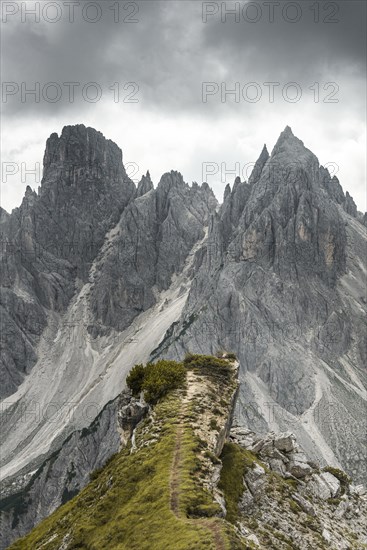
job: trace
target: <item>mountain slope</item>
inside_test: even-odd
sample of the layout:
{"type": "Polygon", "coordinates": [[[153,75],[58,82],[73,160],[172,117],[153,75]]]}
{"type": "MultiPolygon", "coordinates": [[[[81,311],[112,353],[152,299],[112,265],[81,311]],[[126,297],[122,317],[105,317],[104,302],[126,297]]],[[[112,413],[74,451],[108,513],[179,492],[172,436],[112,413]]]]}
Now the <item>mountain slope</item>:
{"type": "Polygon", "coordinates": [[[28,188],[21,206],[9,215],[2,210],[0,227],[6,246],[2,248],[1,310],[3,399],[0,417],[3,438],[0,466],[7,513],[6,530],[10,540],[24,533],[62,502],[63,491],[80,491],[93,467],[115,451],[118,440],[114,413],[128,373],[133,365],[162,357],[180,360],[186,351],[215,354],[219,348],[235,350],[240,362],[240,388],[236,408],[236,424],[262,434],[292,430],[309,457],[321,463],[345,469],[356,482],[365,482],[366,466],[365,430],[366,406],[366,219],[357,212],[352,199],[318,162],[314,154],[286,127],[270,155],[265,146],[247,183],[237,178],[232,188],[228,185],[220,208],[208,184],[188,186],[178,172],[165,173],[155,189],[148,172],[136,188],[126,175],[120,149],[95,130],[82,126],[66,127],[59,138],[53,133],[46,146],[43,183],[37,194],[28,188]],[[26,490],[32,492],[32,503],[24,507],[23,519],[13,528],[11,499],[26,490]],[[89,439],[80,442],[80,434],[107,411],[114,411],[109,422],[102,422],[94,448],[89,439]],[[86,443],[86,459],[74,457],[83,466],[72,479],[68,459],[73,442],[82,454],[86,443]],[[41,500],[53,483],[56,487],[56,496],[41,500]],[[57,471],[49,465],[57,452],[57,471]],[[41,472],[50,466],[50,478],[41,472]]]}
{"type": "Polygon", "coordinates": [[[232,548],[242,548],[233,528],[217,516],[222,514],[218,495],[212,477],[217,468],[213,461],[222,448],[229,431],[229,418],[237,385],[235,363],[208,357],[204,364],[199,361],[192,361],[187,367],[187,384],[185,388],[174,391],[155,406],[148,417],[140,423],[134,435],[134,446],[129,446],[111,459],[106,467],[94,476],[95,480],[74,500],[62,507],[24,539],[14,544],[11,548],[70,548],[143,548],[158,549],[162,548],[193,549],[207,548],[225,550],[232,540],[235,544],[232,548]]]}
{"type": "MultiPolygon", "coordinates": [[[[270,434],[265,440],[240,428],[232,429],[232,442],[227,442],[237,387],[238,363],[232,360],[203,356],[188,356],[184,363],[186,370],[184,387],[172,391],[152,407],[148,416],[139,423],[128,446],[111,458],[105,466],[92,475],[92,480],[80,495],[61,507],[27,536],[11,545],[11,549],[43,548],[47,549],[98,548],[162,550],[166,548],[226,550],[264,548],[279,550],[294,548],[305,550],[312,548],[359,549],[367,547],[367,531],[362,518],[367,510],[367,500],[350,482],[343,472],[332,469],[322,472],[301,453],[292,434],[270,434]]],[[[177,363],[173,368],[182,369],[182,365],[177,363]]]]}
{"type": "Polygon", "coordinates": [[[366,419],[366,300],[365,291],[367,234],[365,228],[356,217],[350,215],[349,200],[343,193],[337,181],[318,163],[317,159],[288,128],[282,133],[269,158],[263,150],[250,184],[237,180],[218,213],[213,216],[200,268],[194,280],[180,321],[158,349],[158,354],[176,359],[188,350],[200,353],[212,353],[219,348],[234,349],[241,362],[241,389],[237,414],[242,423],[260,432],[270,429],[283,430],[291,425],[298,438],[311,455],[342,466],[356,479],[363,480],[366,474],[365,424],[361,419],[366,419]]]}
{"type": "Polygon", "coordinates": [[[218,203],[208,185],[187,185],[178,172],[166,173],[155,190],[148,174],[142,178],[137,190],[126,177],[119,148],[93,129],[78,126],[65,128],[60,138],[52,135],[46,146],[44,176],[39,194],[27,190],[29,217],[21,217],[17,231],[12,226],[19,218],[17,209],[6,219],[9,242],[16,244],[19,254],[13,255],[9,249],[4,250],[3,261],[14,273],[3,284],[2,293],[7,309],[2,316],[3,330],[4,392],[13,394],[2,402],[2,435],[1,474],[8,482],[15,476],[33,471],[75,430],[87,427],[108,402],[122,392],[126,375],[134,363],[146,361],[166,331],[178,318],[185,301],[193,274],[194,256],[206,234],[209,213],[218,203]],[[38,247],[30,262],[23,258],[22,237],[29,225],[28,218],[42,224],[42,231],[31,225],[26,237],[34,248],[38,247]],[[10,356],[18,353],[18,349],[25,349],[24,356],[18,357],[19,369],[11,363],[10,356]],[[43,279],[59,286],[51,291],[43,279]],[[77,248],[63,246],[72,242],[77,248]],[[34,280],[33,273],[40,285],[40,291],[34,280]],[[29,336],[30,330],[36,333],[33,339],[29,336]],[[41,290],[47,298],[42,302],[41,290]],[[18,390],[13,392],[26,375],[18,390]],[[60,284],[68,293],[59,290],[60,284]]]}
{"type": "Polygon", "coordinates": [[[38,194],[28,187],[20,207],[13,210],[10,216],[1,225],[2,248],[1,253],[1,325],[2,339],[0,369],[2,382],[0,397],[5,398],[13,393],[33,366],[37,359],[37,348],[51,312],[63,313],[75,292],[78,279],[86,280],[92,262],[104,241],[105,235],[117,222],[123,210],[135,193],[135,186],[126,174],[122,161],[122,152],[116,145],[94,129],[78,125],[65,127],[60,137],[53,133],[47,141],[43,166],[43,177],[38,194]]]}

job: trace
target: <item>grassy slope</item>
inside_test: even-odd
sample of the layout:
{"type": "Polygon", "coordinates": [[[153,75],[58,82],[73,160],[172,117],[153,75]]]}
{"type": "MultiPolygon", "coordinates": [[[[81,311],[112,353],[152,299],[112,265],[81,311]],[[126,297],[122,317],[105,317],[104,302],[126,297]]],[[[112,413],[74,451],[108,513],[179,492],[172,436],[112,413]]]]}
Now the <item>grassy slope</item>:
{"type": "Polygon", "coordinates": [[[137,451],[130,455],[130,448],[126,448],[112,458],[79,495],[59,509],[41,523],[28,535],[11,546],[12,550],[59,549],[64,540],[66,549],[117,549],[161,550],[165,549],[186,550],[238,550],[251,547],[240,541],[229,523],[217,517],[220,508],[201,481],[204,474],[202,457],[205,452],[202,442],[196,437],[192,426],[195,419],[195,406],[187,401],[184,408],[185,390],[176,390],[155,406],[152,420],[148,419],[139,426],[136,435],[137,451]],[[173,482],[178,492],[174,510],[172,503],[172,486],[173,482]]]}

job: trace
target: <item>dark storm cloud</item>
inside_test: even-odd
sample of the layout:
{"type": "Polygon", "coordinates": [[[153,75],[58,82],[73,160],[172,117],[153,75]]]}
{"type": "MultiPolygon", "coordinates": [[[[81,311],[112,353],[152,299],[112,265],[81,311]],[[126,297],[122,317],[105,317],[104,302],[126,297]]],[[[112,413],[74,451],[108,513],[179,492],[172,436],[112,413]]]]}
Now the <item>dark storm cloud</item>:
{"type": "MultiPolygon", "coordinates": [[[[51,23],[44,21],[22,23],[19,12],[2,25],[2,80],[31,88],[53,82],[61,86],[62,98],[56,102],[46,101],[42,96],[37,104],[31,95],[22,103],[20,92],[2,103],[3,121],[2,157],[7,161],[32,166],[42,158],[45,141],[52,131],[60,131],[65,124],[83,123],[97,128],[121,146],[127,158],[150,170],[157,180],[165,170],[180,169],[188,180],[200,180],[204,161],[232,167],[238,162],[255,161],[265,140],[271,146],[287,123],[324,162],[338,162],[342,182],[363,209],[365,192],[364,154],[365,150],[365,28],[366,2],[301,0],[294,2],[272,0],[211,2],[208,9],[217,12],[203,21],[203,2],[197,0],[120,2],[120,21],[115,23],[112,8],[118,3],[114,0],[96,0],[103,9],[101,19],[93,24],[82,19],[81,12],[90,1],[78,0],[73,24],[68,21],[66,9],[62,21],[51,23]],[[221,97],[221,87],[232,89],[238,83],[257,82],[263,91],[259,103],[221,97]],[[262,15],[255,24],[241,16],[237,23],[231,15],[222,23],[221,11],[238,5],[240,10],[260,8],[262,15]],[[296,81],[303,90],[300,102],[285,101],[282,91],[285,84],[296,81]],[[102,89],[102,99],[95,103],[82,96],[81,90],[88,82],[96,82],[102,89]],[[325,103],[324,83],[333,82],[339,87],[336,102],[325,103]],[[202,88],[204,82],[214,82],[220,91],[203,103],[202,88]],[[133,89],[122,89],[128,82],[135,82],[139,89],[136,96],[138,103],[122,102],[133,89]],[[74,103],[70,103],[64,82],[78,82],[74,103]],[[274,103],[270,102],[266,82],[279,82],[274,103]],[[130,5],[138,4],[139,12],[133,15],[136,23],[122,22],[131,11],[130,5]],[[301,9],[301,16],[295,24],[284,20],[284,11],[291,18],[295,16],[294,5],[301,9]],[[111,86],[119,82],[120,100],[117,105],[111,86]],[[320,100],[316,101],[311,86],[319,82],[320,100]],[[269,1],[274,9],[274,23],[269,18],[269,1]],[[319,23],[314,21],[317,6],[319,10],[319,23]]],[[[2,189],[2,199],[9,210],[20,202],[26,184],[17,173],[2,189]]],[[[223,179],[218,175],[217,193],[222,194],[223,179]]],[[[36,2],[42,7],[55,1],[36,2]]],[[[34,5],[34,0],[17,4],[34,5]]],[[[1,7],[16,4],[3,1],[1,7]]],[[[31,175],[26,182],[34,186],[31,175]]]]}
{"type": "Polygon", "coordinates": [[[217,51],[232,55],[237,60],[248,51],[254,54],[252,60],[254,65],[259,65],[267,70],[291,72],[296,71],[301,74],[305,71],[324,63],[355,63],[364,69],[366,50],[366,3],[362,1],[350,1],[344,0],[337,2],[304,0],[300,2],[274,2],[274,22],[270,22],[269,2],[256,2],[261,8],[262,17],[255,23],[246,22],[242,12],[239,23],[234,23],[234,17],[228,17],[227,23],[222,23],[219,14],[209,17],[205,29],[205,44],[217,51]],[[298,19],[296,11],[291,9],[291,3],[299,6],[299,20],[293,23],[286,20],[287,12],[290,19],[298,19]],[[313,6],[319,5],[319,22],[315,22],[315,10],[313,6]],[[284,11],[288,4],[288,9],[284,11]]]}
{"type": "MultiPolygon", "coordinates": [[[[288,2],[276,2],[274,8],[274,22],[269,21],[269,8],[259,0],[262,16],[257,23],[251,23],[242,18],[237,24],[230,15],[224,24],[221,20],[221,5],[232,8],[235,2],[217,2],[218,13],[202,21],[202,2],[160,2],[154,1],[138,2],[137,23],[113,22],[112,2],[99,2],[103,9],[103,18],[94,24],[83,21],[77,9],[73,24],[66,20],[55,23],[19,23],[19,17],[13,16],[3,26],[3,81],[26,82],[27,89],[39,81],[41,87],[48,82],[60,83],[62,98],[54,103],[43,99],[37,104],[29,95],[22,104],[20,92],[3,105],[5,113],[25,116],[34,113],[40,116],[93,108],[94,104],[83,99],[81,89],[87,82],[97,82],[102,88],[104,98],[113,101],[113,93],[107,89],[115,83],[135,82],[139,87],[139,99],[147,108],[161,110],[199,110],[204,116],[221,107],[220,102],[212,103],[203,109],[201,98],[202,81],[250,82],[279,81],[283,83],[293,81],[310,85],[328,71],[339,77],[343,71],[363,71],[365,50],[364,24],[366,8],[365,2],[346,1],[331,3],[337,5],[338,11],[331,19],[338,19],[339,23],[324,23],[323,19],[331,13],[324,2],[320,2],[320,23],[314,23],[314,12],[309,8],[316,3],[309,0],[296,3],[302,8],[302,17],[295,24],[283,20],[282,11],[288,2]],[[79,82],[73,105],[69,100],[69,88],[64,86],[63,82],[79,82]]],[[[289,17],[295,17],[290,8],[289,17]]]]}

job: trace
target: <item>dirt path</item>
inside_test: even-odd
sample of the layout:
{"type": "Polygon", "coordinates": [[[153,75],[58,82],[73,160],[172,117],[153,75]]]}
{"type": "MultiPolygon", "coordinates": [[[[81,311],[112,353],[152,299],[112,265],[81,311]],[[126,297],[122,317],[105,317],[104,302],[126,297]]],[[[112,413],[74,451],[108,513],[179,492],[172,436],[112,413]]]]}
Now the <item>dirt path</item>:
{"type": "Polygon", "coordinates": [[[171,471],[170,498],[170,506],[173,513],[179,518],[179,493],[180,475],[179,468],[180,470],[181,454],[182,439],[183,431],[183,426],[179,425],[176,436],[176,442],[172,467],[171,471]]]}
{"type": "Polygon", "coordinates": [[[216,548],[216,550],[226,550],[226,546],[222,535],[220,526],[215,521],[207,520],[203,522],[204,526],[212,531],[216,548]]]}
{"type": "Polygon", "coordinates": [[[175,516],[182,521],[186,521],[194,525],[199,525],[212,532],[216,550],[226,550],[226,545],[222,534],[222,530],[216,518],[212,519],[201,519],[197,520],[193,519],[181,518],[179,510],[180,486],[180,471],[182,458],[182,441],[184,433],[184,417],[188,410],[188,407],[190,400],[195,393],[189,385],[188,391],[182,402],[182,407],[179,417],[179,421],[176,434],[176,439],[171,470],[170,473],[170,507],[175,516]]]}

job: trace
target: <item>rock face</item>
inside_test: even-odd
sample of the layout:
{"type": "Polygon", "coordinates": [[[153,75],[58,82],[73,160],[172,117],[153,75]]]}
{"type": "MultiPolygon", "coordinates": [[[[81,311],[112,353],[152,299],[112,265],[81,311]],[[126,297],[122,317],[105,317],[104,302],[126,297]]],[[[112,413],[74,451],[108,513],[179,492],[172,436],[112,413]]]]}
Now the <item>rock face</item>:
{"type": "Polygon", "coordinates": [[[287,127],[280,136],[270,156],[263,150],[249,183],[236,181],[230,194],[227,190],[223,205],[210,221],[207,244],[200,258],[201,264],[195,277],[180,322],[173,327],[171,336],[163,341],[160,351],[165,356],[174,358],[186,351],[214,354],[217,349],[233,350],[239,358],[242,370],[237,415],[243,425],[260,433],[273,429],[280,431],[291,428],[310,456],[344,467],[355,479],[365,479],[367,461],[361,417],[366,417],[366,304],[362,282],[366,268],[366,251],[367,235],[336,178],[331,178],[327,170],[319,165],[317,158],[287,127]]]}
{"type": "Polygon", "coordinates": [[[149,176],[144,177],[138,187],[138,198],[130,203],[123,213],[110,241],[110,248],[96,265],[98,276],[92,290],[90,301],[98,323],[121,331],[127,328],[138,314],[153,306],[156,302],[158,293],[170,286],[172,277],[181,273],[189,253],[195,244],[204,237],[210,213],[218,203],[208,185],[189,187],[178,172],[171,172],[163,175],[156,189],[152,189],[149,176]]]}
{"type": "MultiPolygon", "coordinates": [[[[367,358],[365,281],[367,229],[366,215],[357,212],[353,200],[287,126],[270,155],[265,146],[247,183],[237,178],[232,187],[228,185],[220,208],[208,184],[188,186],[177,171],[164,174],[155,189],[148,171],[136,188],[125,172],[120,148],[95,130],[80,125],[64,128],[60,137],[53,133],[47,142],[42,183],[37,193],[28,187],[21,205],[10,214],[0,209],[1,250],[0,309],[1,349],[0,364],[2,408],[0,417],[3,439],[1,466],[9,497],[31,472],[37,471],[71,434],[88,427],[90,420],[82,417],[84,407],[99,405],[98,412],[121,392],[127,371],[136,363],[159,357],[181,359],[185,352],[215,353],[220,349],[235,352],[240,362],[240,386],[235,416],[254,452],[262,452],[275,472],[301,481],[311,475],[315,490],[331,495],[335,490],[307,459],[345,469],[356,482],[364,482],[367,462],[362,419],[366,417],[367,358]],[[54,425],[56,413],[46,414],[50,403],[65,408],[65,403],[76,404],[77,413],[73,424],[65,411],[54,425]],[[305,452],[296,450],[291,429],[305,452]],[[282,435],[263,441],[269,430],[282,435]],[[251,432],[262,436],[253,443],[251,432]]],[[[74,487],[60,482],[57,498],[74,487]]],[[[129,426],[119,426],[128,438],[129,426]]]]}
{"type": "Polygon", "coordinates": [[[173,275],[181,272],[188,255],[195,243],[204,237],[209,215],[218,203],[208,185],[189,187],[178,172],[165,173],[155,191],[149,173],[143,177],[137,189],[127,175],[122,162],[122,153],[118,146],[93,129],[80,125],[65,127],[60,137],[53,133],[47,141],[42,182],[38,194],[28,187],[21,206],[8,215],[4,213],[0,227],[2,244],[1,251],[1,357],[0,370],[3,382],[0,392],[0,397],[7,397],[13,393],[37,360],[36,348],[47,324],[51,312],[63,313],[80,286],[89,281],[93,260],[98,259],[90,303],[90,308],[94,314],[89,329],[93,337],[113,327],[122,330],[130,325],[136,316],[156,303],[156,293],[169,287],[173,275]]]}
{"type": "Polygon", "coordinates": [[[0,226],[2,246],[1,255],[1,331],[2,335],[0,372],[2,381],[0,397],[5,397],[13,393],[36,361],[37,354],[35,349],[47,323],[47,317],[50,311],[64,311],[74,293],[77,278],[86,279],[92,262],[104,240],[106,232],[116,224],[123,210],[135,193],[135,186],[127,176],[122,161],[122,152],[116,145],[94,129],[80,125],[64,127],[60,137],[53,133],[47,141],[44,159],[44,172],[38,195],[28,187],[20,207],[15,209],[0,226]]]}

